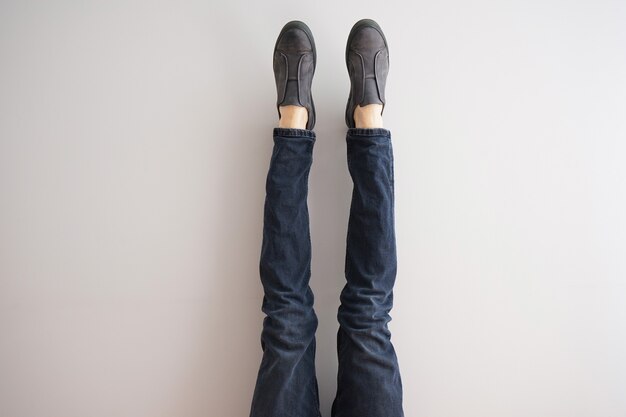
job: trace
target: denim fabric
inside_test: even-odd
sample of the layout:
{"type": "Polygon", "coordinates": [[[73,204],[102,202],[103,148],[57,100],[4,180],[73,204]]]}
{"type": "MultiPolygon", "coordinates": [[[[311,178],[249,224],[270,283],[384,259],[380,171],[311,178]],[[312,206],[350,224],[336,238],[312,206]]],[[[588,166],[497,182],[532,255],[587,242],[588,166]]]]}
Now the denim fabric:
{"type": "MultiPolygon", "coordinates": [[[[349,128],[346,139],[348,168],[354,184],[346,242],[345,274],[346,283],[340,295],[341,304],[338,311],[337,349],[339,364],[337,379],[337,392],[332,404],[331,417],[403,417],[402,386],[398,362],[388,326],[393,302],[393,289],[397,270],[394,216],[394,181],[393,154],[390,131],[382,128],[349,128]]],[[[261,336],[262,357],[252,400],[250,417],[320,417],[318,384],[315,371],[316,332],[318,321],[313,305],[314,297],[309,284],[311,273],[311,247],[307,201],[309,175],[316,136],[310,129],[274,128],[274,145],[267,176],[263,234],[260,262],[260,276],[264,291],[262,310],[265,314],[261,336]]]]}

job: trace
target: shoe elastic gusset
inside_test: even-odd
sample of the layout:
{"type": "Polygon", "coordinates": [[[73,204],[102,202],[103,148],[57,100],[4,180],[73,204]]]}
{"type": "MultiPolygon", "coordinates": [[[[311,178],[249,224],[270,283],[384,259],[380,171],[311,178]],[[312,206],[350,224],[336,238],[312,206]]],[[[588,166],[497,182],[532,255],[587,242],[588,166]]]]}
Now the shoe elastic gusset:
{"type": "Polygon", "coordinates": [[[349,34],[346,46],[345,58],[351,84],[346,110],[345,118],[347,126],[351,128],[355,128],[354,111],[358,105],[363,106],[370,104],[381,104],[384,111],[385,101],[385,91],[386,81],[389,69],[389,51],[386,38],[378,23],[370,19],[363,19],[354,24],[349,34]]]}
{"type": "Polygon", "coordinates": [[[282,29],[276,41],[273,56],[273,66],[277,91],[277,110],[280,118],[280,106],[292,105],[306,107],[308,114],[306,129],[311,130],[315,127],[315,109],[311,91],[312,81],[316,65],[316,49],[312,32],[306,24],[300,21],[290,21],[282,29]]]}

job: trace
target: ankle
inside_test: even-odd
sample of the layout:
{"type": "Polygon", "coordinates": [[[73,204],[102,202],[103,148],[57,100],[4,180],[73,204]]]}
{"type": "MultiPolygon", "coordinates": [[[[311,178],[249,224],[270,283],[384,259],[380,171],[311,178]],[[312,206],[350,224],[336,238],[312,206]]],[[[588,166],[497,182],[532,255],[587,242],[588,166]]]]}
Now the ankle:
{"type": "Polygon", "coordinates": [[[304,107],[292,105],[285,106],[279,106],[280,118],[278,123],[278,127],[283,128],[292,128],[305,129],[308,119],[308,110],[304,107]]]}
{"type": "Polygon", "coordinates": [[[382,110],[383,106],[379,104],[370,104],[363,107],[359,105],[355,108],[354,114],[355,126],[358,128],[383,128],[382,110]]]}

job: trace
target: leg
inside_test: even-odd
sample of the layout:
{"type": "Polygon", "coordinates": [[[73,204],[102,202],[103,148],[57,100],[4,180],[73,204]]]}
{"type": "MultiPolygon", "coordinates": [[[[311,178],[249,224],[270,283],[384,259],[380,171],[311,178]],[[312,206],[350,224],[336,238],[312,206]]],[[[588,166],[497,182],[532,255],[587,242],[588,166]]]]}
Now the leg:
{"type": "Polygon", "coordinates": [[[390,132],[382,128],[350,128],[347,135],[347,156],[349,170],[354,184],[348,228],[345,271],[347,282],[340,295],[341,303],[338,314],[339,328],[337,336],[337,346],[339,363],[337,395],[332,406],[332,417],[402,417],[402,383],[397,359],[388,327],[393,300],[393,290],[397,267],[394,219],[394,189],[393,156],[390,132]]]}
{"type": "Polygon", "coordinates": [[[346,139],[348,168],[354,184],[348,227],[345,266],[346,283],[340,295],[341,304],[338,313],[337,349],[339,362],[337,394],[332,403],[331,417],[403,417],[402,384],[399,367],[388,324],[393,303],[393,290],[397,269],[394,210],[394,178],[393,155],[390,130],[383,128],[382,113],[385,102],[385,87],[389,64],[387,42],[379,25],[370,19],[363,19],[355,24],[349,35],[346,50],[346,62],[352,84],[346,108],[346,122],[349,128],[346,139]]]}
{"type": "Polygon", "coordinates": [[[309,175],[315,138],[313,130],[315,118],[311,87],[316,55],[312,33],[305,23],[292,20],[284,26],[277,39],[274,52],[274,68],[277,91],[277,108],[280,118],[278,125],[274,130],[274,145],[267,177],[262,247],[260,261],[260,275],[264,290],[262,310],[265,314],[261,339],[263,353],[251,406],[250,417],[320,417],[318,385],[315,370],[316,331],[318,320],[313,307],[314,297],[309,284],[311,272],[311,248],[307,200],[309,175]]]}
{"type": "Polygon", "coordinates": [[[315,135],[311,130],[288,128],[274,128],[274,145],[267,177],[263,235],[260,263],[260,275],[264,290],[262,309],[265,314],[261,339],[263,354],[251,407],[250,417],[319,417],[319,398],[317,381],[315,373],[315,336],[318,320],[313,307],[314,297],[309,285],[310,275],[311,249],[307,203],[308,177],[311,164],[315,135]]]}

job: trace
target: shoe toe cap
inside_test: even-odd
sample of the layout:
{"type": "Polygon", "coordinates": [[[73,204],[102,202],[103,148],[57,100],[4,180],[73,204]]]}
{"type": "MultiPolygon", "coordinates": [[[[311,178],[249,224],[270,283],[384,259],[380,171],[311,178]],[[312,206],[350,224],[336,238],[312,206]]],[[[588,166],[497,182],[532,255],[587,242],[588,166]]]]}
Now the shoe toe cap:
{"type": "Polygon", "coordinates": [[[358,30],[353,36],[350,43],[350,48],[355,51],[359,52],[376,51],[386,48],[385,41],[381,33],[376,28],[367,26],[358,30]]]}
{"type": "Polygon", "coordinates": [[[283,33],[277,43],[276,48],[286,53],[301,53],[309,51],[312,51],[312,45],[306,33],[302,29],[296,28],[290,28],[283,33]]]}

